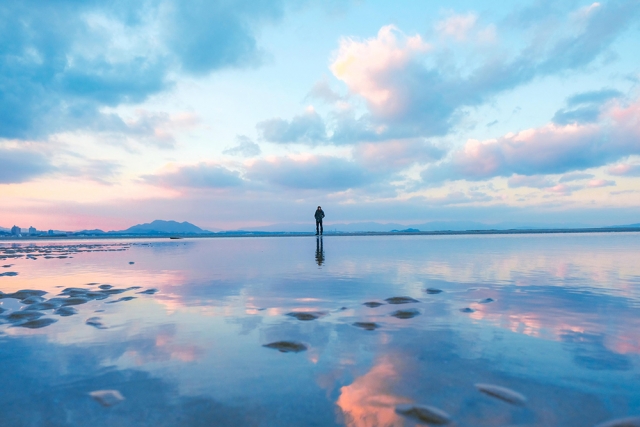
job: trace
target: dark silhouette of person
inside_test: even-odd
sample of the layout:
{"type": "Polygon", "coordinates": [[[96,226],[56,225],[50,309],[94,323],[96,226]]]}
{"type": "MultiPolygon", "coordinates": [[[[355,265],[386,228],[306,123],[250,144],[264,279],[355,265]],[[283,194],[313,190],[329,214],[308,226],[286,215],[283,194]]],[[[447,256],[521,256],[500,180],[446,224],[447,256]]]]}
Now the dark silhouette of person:
{"type": "Polygon", "coordinates": [[[323,211],[319,205],[315,213],[316,227],[316,235],[323,234],[323,224],[322,222],[325,215],[323,211]]]}
{"type": "Polygon", "coordinates": [[[323,241],[322,237],[318,237],[316,241],[316,252],[315,256],[318,266],[321,266],[324,262],[325,257],[324,259],[323,241]]]}

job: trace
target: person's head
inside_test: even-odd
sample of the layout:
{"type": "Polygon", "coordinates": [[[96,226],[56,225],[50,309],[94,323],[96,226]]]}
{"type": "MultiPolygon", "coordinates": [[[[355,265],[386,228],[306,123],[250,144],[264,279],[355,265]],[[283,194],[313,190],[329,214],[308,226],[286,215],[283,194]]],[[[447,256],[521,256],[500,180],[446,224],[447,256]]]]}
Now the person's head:
{"type": "Polygon", "coordinates": [[[317,209],[320,210],[321,209],[321,205],[320,207],[319,205],[317,209]]]}

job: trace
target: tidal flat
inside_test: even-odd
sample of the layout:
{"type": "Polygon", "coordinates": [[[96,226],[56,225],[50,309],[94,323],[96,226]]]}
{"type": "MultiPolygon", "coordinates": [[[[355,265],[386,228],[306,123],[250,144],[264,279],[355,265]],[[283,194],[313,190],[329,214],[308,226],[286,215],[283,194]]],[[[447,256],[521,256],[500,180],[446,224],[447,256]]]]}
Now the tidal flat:
{"type": "Polygon", "coordinates": [[[640,426],[640,233],[592,233],[568,235],[390,236],[260,237],[164,240],[159,239],[2,242],[0,248],[0,396],[5,408],[0,415],[1,426],[329,426],[374,427],[439,425],[460,426],[640,426]]]}

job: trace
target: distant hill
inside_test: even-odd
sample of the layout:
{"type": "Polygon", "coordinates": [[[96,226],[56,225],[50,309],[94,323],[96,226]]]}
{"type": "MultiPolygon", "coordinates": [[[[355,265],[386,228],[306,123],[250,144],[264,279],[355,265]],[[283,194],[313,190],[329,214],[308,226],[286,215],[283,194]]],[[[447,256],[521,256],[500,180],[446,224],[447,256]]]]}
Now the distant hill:
{"type": "Polygon", "coordinates": [[[622,225],[618,225],[607,227],[608,228],[640,228],[640,223],[635,223],[637,224],[622,225]]]}
{"type": "Polygon", "coordinates": [[[110,233],[135,234],[169,234],[173,233],[178,234],[198,234],[211,233],[211,232],[200,228],[188,222],[184,222],[180,223],[172,220],[168,221],[160,220],[154,220],[154,222],[135,225],[125,230],[112,232],[110,233]]]}

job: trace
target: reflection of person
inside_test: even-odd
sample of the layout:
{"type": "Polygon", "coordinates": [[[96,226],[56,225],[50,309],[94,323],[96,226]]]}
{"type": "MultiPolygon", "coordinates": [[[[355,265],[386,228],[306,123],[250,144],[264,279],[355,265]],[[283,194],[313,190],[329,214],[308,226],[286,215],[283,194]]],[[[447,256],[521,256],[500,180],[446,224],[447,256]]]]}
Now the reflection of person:
{"type": "Polygon", "coordinates": [[[324,258],[323,241],[322,237],[318,237],[316,241],[316,256],[315,254],[317,264],[320,266],[324,263],[324,258]]]}
{"type": "Polygon", "coordinates": [[[315,213],[316,227],[316,235],[321,234],[323,234],[323,226],[322,222],[325,215],[323,211],[319,205],[315,213]]]}

